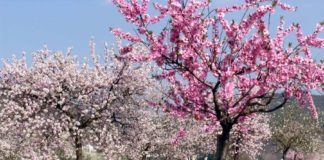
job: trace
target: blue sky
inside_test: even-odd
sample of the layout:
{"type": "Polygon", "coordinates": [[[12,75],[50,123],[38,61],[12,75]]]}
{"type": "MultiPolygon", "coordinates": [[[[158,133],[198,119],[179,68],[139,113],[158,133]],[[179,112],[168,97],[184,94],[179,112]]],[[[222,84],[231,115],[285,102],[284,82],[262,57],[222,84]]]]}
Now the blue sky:
{"type": "MultiPolygon", "coordinates": [[[[9,58],[13,54],[20,55],[22,51],[26,51],[28,54],[41,48],[46,43],[50,49],[66,51],[66,48],[73,46],[75,54],[81,57],[88,55],[88,41],[93,36],[97,44],[97,51],[101,51],[104,42],[113,43],[114,39],[113,35],[109,32],[109,27],[119,27],[127,31],[131,31],[132,27],[128,25],[117,11],[116,7],[111,4],[108,0],[0,0],[0,58],[9,58]]],[[[324,0],[283,0],[298,7],[298,11],[293,13],[286,13],[280,12],[273,17],[276,19],[281,15],[285,15],[287,22],[301,22],[303,29],[306,33],[312,32],[316,23],[324,20],[324,0]]],[[[213,0],[223,5],[235,2],[242,2],[242,0],[213,0]]],[[[314,50],[316,59],[323,59],[324,55],[323,50],[314,50]]]]}

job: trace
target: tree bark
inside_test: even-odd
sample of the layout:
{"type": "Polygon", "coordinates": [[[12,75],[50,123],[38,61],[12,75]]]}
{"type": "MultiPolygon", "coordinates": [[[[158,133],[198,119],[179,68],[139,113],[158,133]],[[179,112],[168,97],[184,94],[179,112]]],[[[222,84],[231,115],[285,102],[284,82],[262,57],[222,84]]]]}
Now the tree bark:
{"type": "Polygon", "coordinates": [[[217,141],[216,156],[215,154],[216,160],[225,160],[226,156],[228,140],[229,140],[230,133],[231,127],[227,126],[223,126],[223,129],[222,134],[218,136],[217,141]]]}
{"type": "Polygon", "coordinates": [[[286,158],[286,156],[289,150],[289,147],[288,147],[286,148],[285,148],[283,152],[282,159],[285,160],[286,158]]]}
{"type": "Polygon", "coordinates": [[[297,160],[297,153],[294,153],[294,160],[297,160]]]}
{"type": "Polygon", "coordinates": [[[147,156],[146,151],[147,151],[151,148],[151,144],[149,143],[147,143],[145,147],[142,152],[143,152],[141,159],[142,160],[146,160],[147,158],[147,156]]]}
{"type": "MultiPolygon", "coordinates": [[[[235,160],[239,160],[239,147],[237,146],[235,147],[235,151],[233,159],[235,160]]],[[[241,139],[239,138],[238,138],[235,143],[236,143],[236,145],[239,145],[241,139]]]]}
{"type": "Polygon", "coordinates": [[[75,139],[75,148],[76,160],[83,160],[83,155],[82,146],[82,142],[81,138],[79,134],[76,134],[75,139]]]}

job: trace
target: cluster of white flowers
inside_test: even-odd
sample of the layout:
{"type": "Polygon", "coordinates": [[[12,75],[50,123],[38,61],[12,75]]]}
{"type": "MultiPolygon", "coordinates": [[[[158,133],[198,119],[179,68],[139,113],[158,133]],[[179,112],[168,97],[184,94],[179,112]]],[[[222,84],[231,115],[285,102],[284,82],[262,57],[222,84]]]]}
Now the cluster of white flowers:
{"type": "MultiPolygon", "coordinates": [[[[94,51],[95,44],[91,40],[90,44],[92,61],[87,61],[83,63],[78,62],[76,58],[71,55],[70,51],[66,55],[59,52],[52,52],[46,48],[33,54],[33,61],[31,65],[27,63],[26,58],[20,59],[13,58],[11,62],[5,61],[0,74],[0,90],[1,104],[5,104],[0,109],[1,128],[1,133],[9,133],[14,136],[18,136],[26,142],[19,145],[21,149],[20,154],[24,154],[26,158],[39,157],[55,159],[57,149],[64,147],[66,141],[73,145],[76,138],[82,139],[82,144],[90,144],[99,150],[109,150],[106,145],[110,145],[112,141],[120,141],[119,135],[126,137],[132,138],[131,131],[138,116],[133,114],[137,112],[137,107],[146,106],[146,103],[152,95],[148,90],[154,83],[150,75],[152,66],[145,64],[132,64],[116,54],[112,49],[106,47],[105,58],[105,62],[100,64],[97,59],[97,55],[94,51]],[[33,152],[26,151],[31,148],[33,152]],[[113,139],[107,140],[108,136],[113,139]]],[[[133,52],[138,52],[135,47],[133,52]]],[[[139,45],[138,49],[142,49],[139,45]]]]}

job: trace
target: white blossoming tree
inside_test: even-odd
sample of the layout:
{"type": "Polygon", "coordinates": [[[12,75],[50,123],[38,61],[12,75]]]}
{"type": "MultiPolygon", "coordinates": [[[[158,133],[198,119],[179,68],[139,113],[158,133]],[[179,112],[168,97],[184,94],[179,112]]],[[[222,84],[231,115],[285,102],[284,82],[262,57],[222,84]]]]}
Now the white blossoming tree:
{"type": "MultiPolygon", "coordinates": [[[[190,158],[194,156],[206,156],[213,153],[216,150],[215,145],[217,140],[217,136],[222,132],[218,128],[213,125],[209,125],[207,121],[198,121],[191,117],[179,118],[171,116],[160,112],[162,111],[143,110],[140,119],[140,125],[139,126],[141,130],[135,130],[136,134],[136,145],[133,145],[130,149],[130,145],[126,146],[128,152],[127,158],[132,159],[148,159],[152,158],[161,159],[174,159],[181,160],[185,158],[190,158]],[[137,154],[133,152],[137,150],[137,154]]],[[[227,147],[227,156],[230,158],[236,159],[243,155],[245,155],[252,159],[255,159],[262,149],[266,141],[271,137],[270,128],[268,123],[269,117],[261,114],[248,117],[239,125],[235,125],[231,136],[229,145],[227,147]]]]}
{"type": "MultiPolygon", "coordinates": [[[[136,125],[132,124],[137,122],[138,115],[134,114],[140,106],[144,106],[150,94],[150,88],[153,84],[150,74],[151,66],[143,64],[131,64],[119,56],[111,49],[105,47],[105,62],[99,62],[95,50],[95,45],[91,40],[90,44],[92,60],[88,60],[84,63],[80,63],[72,56],[70,51],[65,55],[58,52],[52,52],[46,48],[33,54],[33,62],[29,64],[25,57],[21,59],[13,58],[11,62],[6,61],[1,69],[0,76],[0,95],[3,106],[0,110],[1,130],[2,134],[6,134],[21,138],[26,143],[20,143],[20,153],[24,158],[53,159],[57,158],[55,152],[62,148],[68,148],[66,144],[73,144],[72,149],[65,152],[68,154],[74,154],[77,160],[83,160],[82,149],[86,144],[91,145],[96,149],[108,154],[113,154],[107,144],[121,143],[121,137],[125,138],[132,139],[132,131],[136,125]]],[[[134,47],[134,52],[140,53],[145,52],[142,47],[134,47]]]]}

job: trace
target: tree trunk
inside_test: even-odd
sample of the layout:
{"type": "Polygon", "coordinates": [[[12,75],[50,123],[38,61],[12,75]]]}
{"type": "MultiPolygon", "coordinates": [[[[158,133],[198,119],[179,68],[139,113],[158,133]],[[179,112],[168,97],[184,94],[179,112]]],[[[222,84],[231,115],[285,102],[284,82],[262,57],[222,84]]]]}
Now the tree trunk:
{"type": "Polygon", "coordinates": [[[83,160],[83,155],[82,146],[82,142],[81,138],[79,134],[76,134],[75,139],[75,147],[76,151],[75,149],[76,156],[76,160],[83,160]]]}
{"type": "Polygon", "coordinates": [[[222,134],[217,137],[217,144],[216,153],[215,158],[216,156],[216,160],[225,160],[226,155],[227,151],[227,145],[229,138],[231,127],[226,126],[224,127],[223,128],[222,134]]]}
{"type": "MultiPolygon", "coordinates": [[[[239,149],[241,149],[237,146],[235,148],[235,151],[233,159],[235,160],[239,160],[239,149]]],[[[240,143],[241,138],[241,134],[240,137],[236,140],[235,144],[236,142],[236,145],[239,145],[241,142],[240,143]]]]}
{"type": "Polygon", "coordinates": [[[294,160],[297,160],[297,153],[294,153],[294,160]]]}
{"type": "Polygon", "coordinates": [[[289,150],[289,146],[288,148],[285,148],[283,152],[282,159],[285,160],[286,158],[286,156],[289,150]]]}
{"type": "Polygon", "coordinates": [[[147,159],[147,155],[146,152],[151,148],[151,144],[149,143],[147,143],[145,147],[142,152],[143,152],[141,159],[142,160],[146,160],[147,159]]]}

